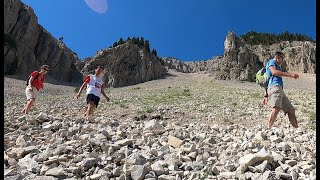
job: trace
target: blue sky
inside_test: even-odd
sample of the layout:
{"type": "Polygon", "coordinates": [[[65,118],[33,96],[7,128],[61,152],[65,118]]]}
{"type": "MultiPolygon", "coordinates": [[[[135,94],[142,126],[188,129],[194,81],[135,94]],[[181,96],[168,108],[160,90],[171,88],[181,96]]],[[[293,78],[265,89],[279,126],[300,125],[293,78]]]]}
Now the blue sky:
{"type": "Polygon", "coordinates": [[[132,0],[107,0],[108,10],[105,14],[98,13],[89,8],[84,0],[52,0],[48,1],[30,0],[22,0],[22,2],[32,7],[38,18],[39,24],[51,33],[55,38],[64,37],[64,43],[73,51],[77,53],[80,59],[93,56],[97,51],[108,47],[121,38],[125,39],[128,37],[144,37],[145,40],[149,40],[151,49],[156,48],[159,57],[174,57],[179,59],[188,61],[193,60],[205,60],[223,54],[224,41],[228,31],[233,31],[239,36],[250,31],[274,33],[278,34],[287,30],[292,33],[306,34],[316,40],[316,0],[270,0],[266,1],[252,0],[132,0]]]}

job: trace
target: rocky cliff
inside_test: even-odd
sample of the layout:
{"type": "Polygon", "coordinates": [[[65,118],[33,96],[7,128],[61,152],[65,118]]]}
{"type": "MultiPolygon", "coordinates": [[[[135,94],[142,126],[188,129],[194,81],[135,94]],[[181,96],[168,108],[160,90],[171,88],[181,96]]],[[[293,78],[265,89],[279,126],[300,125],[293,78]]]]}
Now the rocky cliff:
{"type": "Polygon", "coordinates": [[[256,72],[263,66],[258,56],[252,50],[247,47],[247,45],[232,32],[229,32],[225,40],[224,45],[224,56],[218,60],[213,65],[210,71],[216,79],[230,80],[245,80],[252,81],[254,77],[256,72]]]}
{"type": "Polygon", "coordinates": [[[5,37],[9,37],[12,43],[4,46],[4,70],[5,74],[12,74],[19,75],[26,78],[32,71],[37,70],[44,64],[48,64],[50,67],[50,71],[47,76],[48,80],[54,80],[60,82],[78,82],[81,78],[81,72],[75,67],[75,62],[80,61],[74,52],[64,45],[64,43],[56,39],[40,25],[38,24],[38,20],[32,8],[24,4],[19,0],[4,0],[4,29],[5,37]]]}
{"type": "Polygon", "coordinates": [[[90,73],[93,73],[95,68],[98,66],[102,66],[105,70],[104,77],[105,83],[107,86],[118,87],[132,85],[156,79],[163,77],[167,72],[163,64],[162,60],[153,54],[146,51],[146,49],[130,42],[119,45],[113,48],[103,49],[105,50],[98,51],[94,57],[85,59],[82,63],[77,63],[77,67],[82,70],[84,76],[90,73]]]}
{"type": "Polygon", "coordinates": [[[168,69],[174,69],[179,72],[188,73],[192,72],[193,70],[193,68],[189,66],[189,64],[187,63],[172,57],[162,57],[161,59],[163,60],[164,64],[164,66],[168,69]]]}
{"type": "Polygon", "coordinates": [[[291,42],[287,41],[283,41],[283,42],[267,46],[263,45],[248,46],[248,48],[252,50],[254,53],[258,55],[260,60],[264,63],[271,58],[272,58],[274,52],[277,51],[282,51],[285,55],[285,65],[288,70],[291,71],[299,72],[304,73],[310,73],[315,74],[316,72],[316,43],[315,43],[308,41],[295,41],[291,42]]]}
{"type": "Polygon", "coordinates": [[[191,62],[185,62],[172,58],[162,58],[166,62],[165,64],[168,69],[175,69],[180,72],[190,73],[199,72],[210,73],[215,79],[232,80],[245,80],[252,81],[257,71],[264,65],[266,61],[272,58],[275,51],[282,51],[286,56],[284,63],[285,68],[292,71],[303,73],[316,73],[316,44],[308,41],[295,41],[291,42],[287,41],[270,45],[252,45],[246,44],[244,40],[236,36],[235,32],[229,32],[224,43],[224,52],[223,56],[217,56],[205,61],[191,62]]]}

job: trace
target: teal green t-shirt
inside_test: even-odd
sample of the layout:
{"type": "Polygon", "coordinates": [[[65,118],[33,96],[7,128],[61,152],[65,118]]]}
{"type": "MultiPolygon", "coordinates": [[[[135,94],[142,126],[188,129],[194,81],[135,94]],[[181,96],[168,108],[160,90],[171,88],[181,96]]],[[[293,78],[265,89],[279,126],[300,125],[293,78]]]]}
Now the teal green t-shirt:
{"type": "Polygon", "coordinates": [[[283,87],[283,81],[281,76],[272,76],[271,72],[269,68],[269,67],[273,66],[276,67],[277,70],[283,71],[281,66],[277,65],[276,60],[272,59],[270,60],[269,60],[266,66],[266,72],[268,76],[269,77],[270,77],[268,84],[268,87],[270,87],[274,85],[281,85],[279,86],[283,87]]]}

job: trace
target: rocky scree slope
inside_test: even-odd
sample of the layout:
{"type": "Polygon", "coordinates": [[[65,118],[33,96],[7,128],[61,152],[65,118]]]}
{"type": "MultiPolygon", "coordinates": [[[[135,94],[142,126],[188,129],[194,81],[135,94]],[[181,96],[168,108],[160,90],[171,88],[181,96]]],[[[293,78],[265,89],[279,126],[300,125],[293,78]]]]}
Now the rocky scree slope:
{"type": "MultiPolygon", "coordinates": [[[[136,85],[118,88],[106,89],[107,94],[111,97],[111,101],[107,102],[102,99],[92,118],[86,120],[80,117],[85,107],[84,93],[79,101],[74,99],[74,87],[55,85],[46,83],[44,92],[39,97],[36,108],[32,110],[28,116],[21,115],[20,112],[25,102],[23,90],[25,82],[5,77],[4,124],[4,174],[6,179],[126,179],[279,179],[316,179],[316,131],[310,128],[308,123],[315,120],[315,88],[307,89],[300,86],[315,87],[314,80],[311,84],[307,84],[310,77],[304,74],[298,80],[288,83],[286,90],[288,96],[295,106],[300,128],[296,129],[290,127],[287,118],[280,113],[273,129],[265,129],[265,117],[270,113],[270,108],[258,105],[262,95],[260,87],[253,83],[234,81],[217,81],[205,74],[179,73],[170,72],[171,76],[164,79],[155,80],[136,85]]],[[[292,79],[285,79],[286,83],[292,79]]]]}

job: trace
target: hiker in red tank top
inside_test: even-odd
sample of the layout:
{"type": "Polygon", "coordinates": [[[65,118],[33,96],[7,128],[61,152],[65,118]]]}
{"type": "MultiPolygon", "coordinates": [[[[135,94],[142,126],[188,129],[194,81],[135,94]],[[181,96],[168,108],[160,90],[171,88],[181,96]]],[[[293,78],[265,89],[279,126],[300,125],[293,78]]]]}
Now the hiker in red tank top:
{"type": "Polygon", "coordinates": [[[34,71],[31,75],[31,77],[35,78],[37,78],[33,80],[31,84],[31,85],[37,89],[38,91],[43,88],[44,78],[43,73],[37,72],[39,71],[34,71]],[[38,74],[38,78],[37,76],[38,74]]]}
{"type": "Polygon", "coordinates": [[[44,75],[48,73],[49,69],[49,66],[47,65],[43,65],[41,68],[40,72],[36,71],[33,72],[30,76],[28,80],[26,90],[25,88],[25,93],[27,98],[27,102],[24,108],[21,112],[21,113],[28,114],[31,108],[35,103],[37,92],[41,90],[43,87],[44,79],[44,75]]]}

